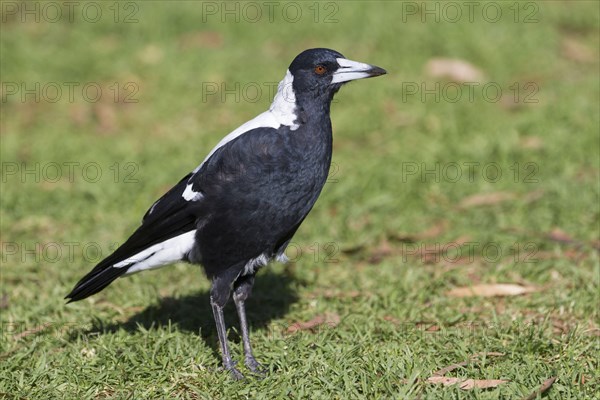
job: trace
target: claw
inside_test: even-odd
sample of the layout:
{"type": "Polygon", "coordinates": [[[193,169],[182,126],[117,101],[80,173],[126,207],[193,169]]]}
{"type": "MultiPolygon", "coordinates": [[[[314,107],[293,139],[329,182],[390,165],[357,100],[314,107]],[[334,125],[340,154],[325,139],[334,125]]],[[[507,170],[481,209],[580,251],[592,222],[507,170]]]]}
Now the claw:
{"type": "Polygon", "coordinates": [[[244,375],[236,368],[237,362],[238,361],[232,361],[232,362],[225,365],[222,367],[227,371],[228,371],[231,376],[235,381],[245,379],[244,375]]]}
{"type": "Polygon", "coordinates": [[[248,355],[245,359],[245,364],[248,369],[252,372],[256,374],[262,375],[266,375],[267,369],[261,364],[253,357],[248,355]]]}
{"type": "Polygon", "coordinates": [[[227,368],[232,378],[237,381],[245,379],[244,375],[236,368],[232,366],[233,367],[227,368]]]}

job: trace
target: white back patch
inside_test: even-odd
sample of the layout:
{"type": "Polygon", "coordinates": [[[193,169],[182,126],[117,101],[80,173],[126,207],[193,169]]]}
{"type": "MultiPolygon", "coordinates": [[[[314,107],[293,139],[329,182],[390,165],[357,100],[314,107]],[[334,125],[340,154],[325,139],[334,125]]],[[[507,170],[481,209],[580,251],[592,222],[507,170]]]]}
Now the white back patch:
{"type": "Polygon", "coordinates": [[[296,109],[296,97],[292,86],[293,80],[293,76],[288,70],[284,78],[278,85],[278,90],[268,111],[262,113],[253,119],[245,123],[227,135],[213,148],[200,165],[192,171],[195,173],[200,170],[205,162],[220,148],[245,133],[251,130],[264,127],[278,129],[281,125],[289,126],[292,131],[298,129],[299,125],[294,123],[297,118],[295,113],[296,109]]]}

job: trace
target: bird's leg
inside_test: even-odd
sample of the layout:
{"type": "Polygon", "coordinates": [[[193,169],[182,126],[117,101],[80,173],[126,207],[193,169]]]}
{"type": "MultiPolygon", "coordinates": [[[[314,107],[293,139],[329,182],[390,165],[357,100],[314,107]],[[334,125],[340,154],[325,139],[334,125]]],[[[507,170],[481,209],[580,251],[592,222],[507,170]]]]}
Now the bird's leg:
{"type": "Polygon", "coordinates": [[[236,283],[235,282],[233,297],[239,318],[242,334],[242,339],[246,366],[254,373],[265,374],[264,367],[255,359],[253,355],[249,336],[249,332],[245,309],[245,300],[247,299],[251,292],[254,281],[254,275],[240,277],[236,283]]]}
{"type": "Polygon", "coordinates": [[[226,327],[225,325],[223,309],[230,295],[231,291],[230,287],[217,277],[213,282],[211,290],[210,300],[216,325],[219,340],[223,359],[224,368],[229,371],[234,379],[239,380],[244,378],[243,374],[237,369],[231,357],[227,341],[226,327]]]}

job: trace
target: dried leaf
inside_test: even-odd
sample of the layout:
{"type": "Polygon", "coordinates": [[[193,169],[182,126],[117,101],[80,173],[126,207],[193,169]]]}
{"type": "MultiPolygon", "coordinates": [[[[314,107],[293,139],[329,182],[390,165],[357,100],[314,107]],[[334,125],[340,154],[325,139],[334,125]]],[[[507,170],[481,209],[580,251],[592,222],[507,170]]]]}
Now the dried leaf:
{"type": "Polygon", "coordinates": [[[523,201],[526,203],[531,203],[536,201],[540,199],[544,196],[545,192],[543,189],[537,189],[539,190],[535,190],[528,193],[524,196],[523,201]]]}
{"type": "Polygon", "coordinates": [[[427,379],[427,383],[438,384],[443,384],[444,386],[459,385],[459,389],[468,390],[475,388],[485,389],[486,388],[492,388],[508,382],[508,380],[480,380],[449,377],[437,376],[433,376],[427,379]]]}
{"type": "Polygon", "coordinates": [[[432,376],[427,379],[428,383],[448,385],[453,385],[461,382],[465,380],[461,378],[452,377],[436,376],[432,376]]]}
{"type": "Polygon", "coordinates": [[[8,308],[9,304],[9,297],[7,293],[3,293],[2,297],[0,299],[0,309],[4,309],[8,308]]]}
{"type": "Polygon", "coordinates": [[[440,220],[430,227],[423,231],[419,233],[392,233],[388,234],[390,239],[398,242],[409,243],[414,243],[423,240],[428,239],[432,239],[439,236],[445,231],[447,224],[447,220],[440,220]]]}
{"type": "Polygon", "coordinates": [[[463,235],[461,236],[460,236],[453,241],[450,242],[445,245],[446,248],[457,246],[461,246],[471,241],[473,239],[468,235],[463,235]]]}
{"type": "Polygon", "coordinates": [[[70,105],[69,116],[72,123],[77,127],[82,127],[90,121],[91,116],[89,104],[81,104],[75,103],[70,105]]]}
{"type": "MultiPolygon", "coordinates": [[[[482,262],[480,257],[467,256],[463,256],[458,258],[452,258],[446,257],[442,259],[441,265],[445,268],[439,271],[443,272],[447,272],[452,270],[458,267],[463,266],[481,264],[482,262]]],[[[479,281],[476,277],[472,278],[470,277],[471,282],[479,281]]]]}
{"type": "Polygon", "coordinates": [[[393,254],[393,249],[390,245],[387,239],[384,238],[379,244],[371,253],[368,260],[369,264],[377,264],[381,262],[385,258],[393,254]]]}
{"type": "Polygon", "coordinates": [[[220,48],[223,44],[223,39],[222,35],[218,32],[214,31],[201,31],[197,32],[193,32],[187,33],[183,35],[179,38],[179,44],[182,49],[210,48],[212,49],[216,48],[220,48]]]}
{"type": "Polygon", "coordinates": [[[548,233],[546,237],[551,240],[562,243],[571,243],[575,240],[564,231],[559,228],[555,228],[549,233],[548,233]]]}
{"type": "Polygon", "coordinates": [[[428,61],[425,67],[426,73],[434,78],[439,78],[448,79],[452,81],[460,83],[467,82],[482,82],[484,75],[482,71],[466,61],[458,59],[439,58],[435,58],[428,61]]]}
{"type": "Polygon", "coordinates": [[[429,383],[437,384],[450,385],[454,385],[464,380],[461,378],[452,377],[436,376],[432,376],[427,379],[428,384],[429,383]]]}
{"type": "Polygon", "coordinates": [[[387,315],[383,317],[383,319],[394,324],[395,325],[399,325],[403,323],[398,319],[392,316],[388,315],[387,315]]]}
{"type": "Polygon", "coordinates": [[[589,335],[591,336],[600,337],[600,328],[598,328],[592,327],[592,328],[585,330],[584,333],[589,335]]]}
{"type": "Polygon", "coordinates": [[[323,290],[318,290],[312,293],[308,294],[308,298],[320,298],[320,297],[328,299],[333,298],[341,299],[344,298],[355,298],[363,295],[370,296],[370,293],[363,293],[359,291],[355,290],[346,291],[342,290],[334,289],[325,289],[323,290]]]}
{"type": "Polygon", "coordinates": [[[448,224],[448,220],[440,220],[432,226],[424,231],[416,235],[419,240],[430,239],[435,238],[443,234],[446,229],[448,224]]]}
{"type": "Polygon", "coordinates": [[[99,102],[94,104],[93,109],[94,114],[98,122],[97,129],[100,133],[110,133],[115,131],[117,127],[117,115],[115,103],[99,102]]]}
{"type": "Polygon", "coordinates": [[[543,382],[541,386],[535,391],[528,396],[522,399],[525,400],[533,400],[547,391],[553,384],[556,381],[557,377],[551,377],[543,382]]]}
{"type": "Polygon", "coordinates": [[[365,246],[360,244],[348,247],[347,247],[341,250],[343,254],[352,255],[357,254],[361,252],[365,249],[365,246]]]}
{"type": "Polygon", "coordinates": [[[472,195],[465,198],[461,200],[459,204],[459,208],[466,208],[478,206],[485,206],[498,204],[504,202],[515,199],[516,197],[515,193],[505,192],[493,192],[489,193],[485,193],[472,195]]]}
{"type": "Polygon", "coordinates": [[[570,38],[567,38],[562,41],[562,52],[565,57],[570,60],[581,63],[592,63],[596,61],[597,55],[588,47],[582,43],[574,39],[570,38]]]}
{"type": "Polygon", "coordinates": [[[479,284],[467,287],[458,287],[451,290],[446,293],[448,296],[455,297],[473,297],[477,296],[484,297],[494,297],[513,296],[520,295],[537,291],[538,289],[533,286],[524,286],[516,284],[479,284]]]}
{"type": "Polygon", "coordinates": [[[18,340],[41,332],[53,324],[48,322],[47,322],[32,329],[26,330],[15,335],[12,337],[16,340],[18,340]]]}
{"type": "Polygon", "coordinates": [[[497,352],[479,352],[481,353],[476,353],[472,356],[473,358],[490,357],[500,357],[505,355],[505,353],[497,352]]]}
{"type": "Polygon", "coordinates": [[[337,326],[340,322],[340,316],[335,313],[328,313],[321,315],[319,315],[308,321],[304,322],[297,322],[289,326],[286,333],[294,333],[300,330],[312,330],[317,327],[325,324],[331,327],[337,326]]]}
{"type": "Polygon", "coordinates": [[[586,252],[580,251],[576,249],[568,249],[563,252],[563,256],[568,259],[571,260],[575,261],[577,263],[587,258],[588,254],[586,252]]]}
{"type": "Polygon", "coordinates": [[[501,96],[500,100],[497,104],[503,109],[510,111],[514,111],[522,109],[527,104],[521,101],[512,94],[506,93],[501,96]]]}
{"type": "Polygon", "coordinates": [[[157,45],[153,44],[149,44],[142,49],[142,50],[138,52],[137,57],[138,55],[139,60],[146,64],[153,65],[158,64],[162,60],[164,56],[164,51],[157,45]]]}
{"type": "Polygon", "coordinates": [[[521,147],[525,149],[538,150],[543,148],[544,147],[544,143],[541,137],[537,136],[528,136],[521,138],[521,139],[519,143],[521,147]]]}

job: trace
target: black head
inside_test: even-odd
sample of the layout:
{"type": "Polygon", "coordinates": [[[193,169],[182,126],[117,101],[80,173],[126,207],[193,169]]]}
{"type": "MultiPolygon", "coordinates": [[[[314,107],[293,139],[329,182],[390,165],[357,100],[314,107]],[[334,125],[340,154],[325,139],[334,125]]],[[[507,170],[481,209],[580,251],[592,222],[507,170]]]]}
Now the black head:
{"type": "Polygon", "coordinates": [[[313,92],[315,95],[324,94],[329,94],[331,98],[339,89],[343,83],[358,79],[372,77],[387,74],[384,69],[371,65],[353,61],[347,59],[340,53],[330,49],[320,48],[306,50],[299,54],[290,65],[289,71],[293,77],[293,87],[296,94],[309,93],[313,92]]]}

